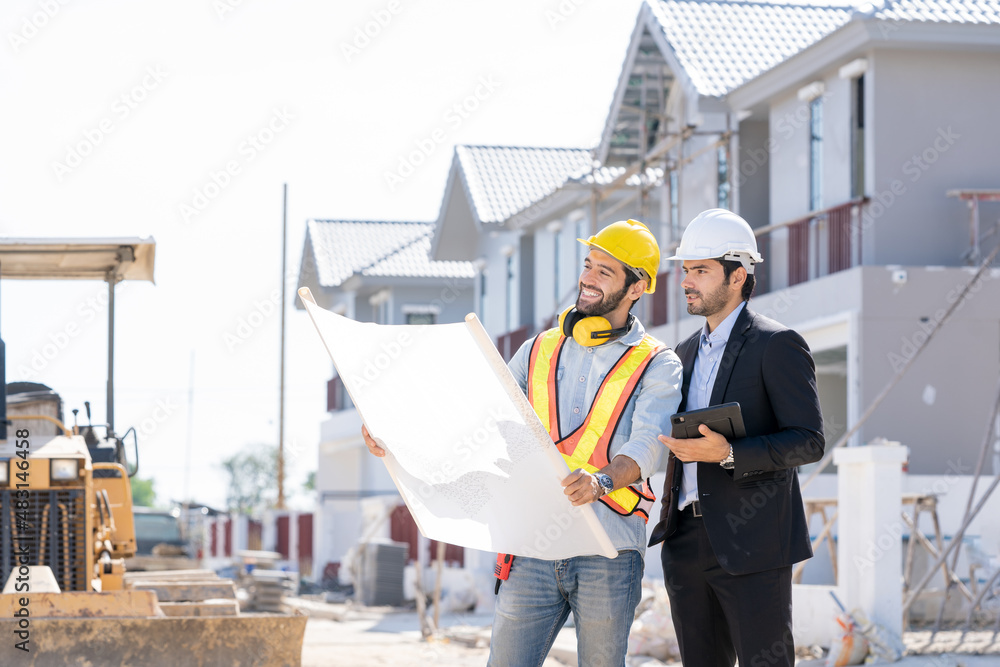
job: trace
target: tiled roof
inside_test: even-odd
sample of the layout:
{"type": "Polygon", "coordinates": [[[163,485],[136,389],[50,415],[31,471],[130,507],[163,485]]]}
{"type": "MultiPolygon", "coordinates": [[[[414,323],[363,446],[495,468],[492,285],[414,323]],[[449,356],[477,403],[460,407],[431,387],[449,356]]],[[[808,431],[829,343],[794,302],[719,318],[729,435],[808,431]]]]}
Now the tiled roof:
{"type": "Polygon", "coordinates": [[[388,277],[473,277],[475,273],[471,263],[458,261],[433,261],[427,256],[435,223],[418,222],[354,221],[338,220],[310,220],[307,224],[307,250],[311,247],[318,283],[323,286],[337,287],[354,274],[388,277]]]}
{"type": "MultiPolygon", "coordinates": [[[[626,171],[625,167],[602,167],[576,177],[571,180],[589,185],[597,184],[602,186],[611,184],[626,171]]],[[[626,181],[627,186],[636,187],[643,185],[661,183],[665,172],[661,167],[648,167],[641,178],[639,174],[632,174],[626,181]]]]}
{"type": "Polygon", "coordinates": [[[1000,3],[995,0],[873,0],[867,3],[858,0],[861,9],[836,4],[836,0],[831,0],[829,5],[713,0],[647,0],[678,60],[700,94],[719,97],[777,65],[853,20],[909,21],[951,23],[1000,24],[1000,3]]]}
{"type": "Polygon", "coordinates": [[[572,177],[588,172],[592,165],[591,151],[586,149],[458,145],[455,150],[468,198],[480,223],[501,223],[554,192],[572,177]]]}
{"type": "Polygon", "coordinates": [[[701,95],[721,96],[802,50],[849,21],[853,10],[847,7],[694,0],[647,0],[683,68],[701,95]]]}
{"type": "Polygon", "coordinates": [[[429,254],[431,247],[431,232],[396,250],[361,272],[365,276],[395,277],[473,278],[477,272],[470,261],[459,261],[429,260],[429,254]]]}
{"type": "Polygon", "coordinates": [[[924,22],[1000,24],[1000,4],[995,0],[889,0],[883,4],[876,1],[873,16],[878,19],[893,21],[915,21],[924,22]]]}

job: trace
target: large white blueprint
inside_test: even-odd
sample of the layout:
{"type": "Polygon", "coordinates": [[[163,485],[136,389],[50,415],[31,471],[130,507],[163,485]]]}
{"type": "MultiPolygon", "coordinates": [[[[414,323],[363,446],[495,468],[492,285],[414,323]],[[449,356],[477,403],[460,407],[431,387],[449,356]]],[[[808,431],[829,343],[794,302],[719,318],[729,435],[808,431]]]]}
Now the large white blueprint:
{"type": "Polygon", "coordinates": [[[475,315],[457,324],[391,326],[357,322],[318,307],[306,287],[298,291],[367,429],[388,452],[383,461],[423,535],[431,539],[480,550],[549,559],[598,554],[614,558],[617,552],[590,506],[572,507],[559,483],[570,471],[475,315]]]}

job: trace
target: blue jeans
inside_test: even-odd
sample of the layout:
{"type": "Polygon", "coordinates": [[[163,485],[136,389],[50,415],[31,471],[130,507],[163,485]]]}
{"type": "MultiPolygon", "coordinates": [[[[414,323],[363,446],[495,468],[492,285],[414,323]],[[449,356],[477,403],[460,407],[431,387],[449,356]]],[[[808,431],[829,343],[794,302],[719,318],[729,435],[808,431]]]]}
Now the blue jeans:
{"type": "Polygon", "coordinates": [[[579,667],[616,667],[624,665],[628,635],[641,594],[641,580],[644,566],[642,555],[636,550],[623,550],[613,560],[596,555],[553,561],[516,557],[512,566],[509,579],[501,584],[494,616],[489,667],[524,667],[542,665],[559,631],[572,611],[576,628],[579,667]]]}

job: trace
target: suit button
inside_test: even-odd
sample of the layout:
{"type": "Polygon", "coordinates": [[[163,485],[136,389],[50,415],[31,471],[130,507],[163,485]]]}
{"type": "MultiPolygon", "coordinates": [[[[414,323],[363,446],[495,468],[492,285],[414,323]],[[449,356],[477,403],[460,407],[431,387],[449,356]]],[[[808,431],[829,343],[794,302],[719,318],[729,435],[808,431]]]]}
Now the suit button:
{"type": "Polygon", "coordinates": [[[675,486],[670,489],[674,492],[679,492],[680,487],[679,486],[675,486]]]}
{"type": "Polygon", "coordinates": [[[744,472],[742,476],[744,478],[748,477],[751,474],[748,472],[744,472]]]}

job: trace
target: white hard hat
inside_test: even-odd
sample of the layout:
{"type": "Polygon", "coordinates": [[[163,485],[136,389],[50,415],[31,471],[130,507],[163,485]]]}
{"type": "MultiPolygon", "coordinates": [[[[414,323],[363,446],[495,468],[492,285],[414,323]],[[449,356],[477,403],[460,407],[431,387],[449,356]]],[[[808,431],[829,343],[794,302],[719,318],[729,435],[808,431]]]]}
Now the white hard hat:
{"type": "Polygon", "coordinates": [[[754,273],[754,265],[764,261],[758,251],[755,234],[749,224],[740,216],[730,211],[716,208],[704,211],[694,218],[688,225],[683,234],[681,242],[675,255],[668,258],[670,260],[683,260],[720,259],[739,261],[750,275],[754,273]]]}

